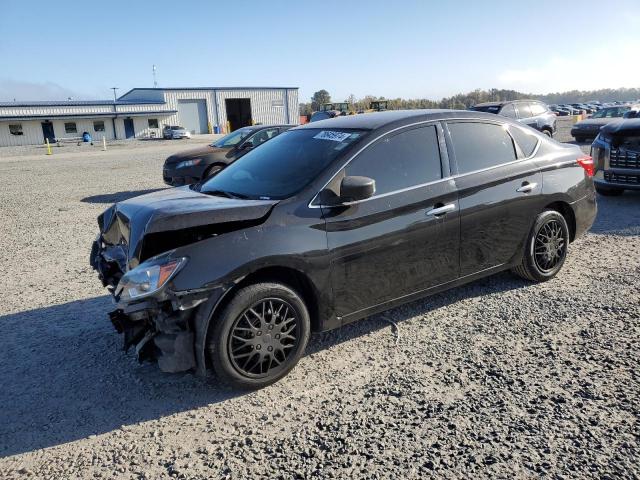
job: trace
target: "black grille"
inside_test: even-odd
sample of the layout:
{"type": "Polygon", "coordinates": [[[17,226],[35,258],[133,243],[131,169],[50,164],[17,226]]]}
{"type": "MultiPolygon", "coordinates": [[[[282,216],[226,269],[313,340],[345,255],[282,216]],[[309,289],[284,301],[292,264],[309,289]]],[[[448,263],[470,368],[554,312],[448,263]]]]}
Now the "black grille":
{"type": "Polygon", "coordinates": [[[610,168],[621,168],[640,169],[640,152],[627,151],[627,150],[622,151],[618,149],[610,149],[610,168]]]}
{"type": "Polygon", "coordinates": [[[640,175],[633,175],[619,174],[611,172],[605,172],[604,175],[605,180],[611,182],[623,184],[632,184],[636,185],[640,184],[640,175]]]}

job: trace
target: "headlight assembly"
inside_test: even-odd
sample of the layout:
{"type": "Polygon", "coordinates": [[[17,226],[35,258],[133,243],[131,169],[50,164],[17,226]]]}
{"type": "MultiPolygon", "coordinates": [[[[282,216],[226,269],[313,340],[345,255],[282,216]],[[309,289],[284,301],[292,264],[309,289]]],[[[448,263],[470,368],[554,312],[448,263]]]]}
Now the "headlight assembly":
{"type": "Polygon", "coordinates": [[[127,301],[145,297],[154,293],[161,289],[187,262],[187,258],[183,257],[182,258],[165,260],[164,263],[148,264],[144,263],[129,271],[120,279],[115,293],[119,301],[127,301]]]}
{"type": "Polygon", "coordinates": [[[186,160],[178,163],[176,167],[177,169],[182,168],[190,167],[199,165],[202,161],[202,159],[194,159],[190,160],[186,160]]]}

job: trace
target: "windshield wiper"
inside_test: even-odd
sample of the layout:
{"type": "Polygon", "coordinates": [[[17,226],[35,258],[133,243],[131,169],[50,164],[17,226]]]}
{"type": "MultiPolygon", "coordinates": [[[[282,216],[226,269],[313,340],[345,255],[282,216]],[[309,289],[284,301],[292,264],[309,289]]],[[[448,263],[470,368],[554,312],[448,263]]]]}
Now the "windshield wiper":
{"type": "Polygon", "coordinates": [[[250,198],[246,195],[233,192],[226,191],[220,190],[214,190],[210,191],[201,191],[201,193],[214,196],[220,196],[233,199],[246,199],[250,198]]]}

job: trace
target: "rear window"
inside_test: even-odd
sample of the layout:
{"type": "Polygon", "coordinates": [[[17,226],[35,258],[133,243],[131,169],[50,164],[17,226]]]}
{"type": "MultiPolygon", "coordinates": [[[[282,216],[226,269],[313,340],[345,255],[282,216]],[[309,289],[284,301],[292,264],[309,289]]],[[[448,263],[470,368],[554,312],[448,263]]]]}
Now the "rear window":
{"type": "Polygon", "coordinates": [[[535,149],[537,145],[539,140],[536,135],[536,134],[514,126],[510,126],[509,131],[516,142],[526,157],[531,156],[535,149]]]}
{"type": "Polygon", "coordinates": [[[544,114],[547,110],[547,108],[543,105],[539,103],[532,103],[531,106],[531,111],[533,116],[544,114]]]}
{"type": "Polygon", "coordinates": [[[521,102],[516,104],[516,106],[518,113],[519,118],[528,118],[532,116],[531,108],[529,103],[521,102]]]}
{"type": "Polygon", "coordinates": [[[512,138],[507,132],[507,126],[485,123],[461,122],[448,124],[458,169],[458,173],[462,174],[495,166],[516,160],[516,153],[512,138]]]}

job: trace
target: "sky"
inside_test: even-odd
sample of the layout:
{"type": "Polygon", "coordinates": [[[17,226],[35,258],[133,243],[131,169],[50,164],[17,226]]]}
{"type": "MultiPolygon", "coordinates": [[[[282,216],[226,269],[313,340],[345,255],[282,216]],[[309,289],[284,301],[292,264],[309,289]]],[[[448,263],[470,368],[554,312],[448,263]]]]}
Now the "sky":
{"type": "Polygon", "coordinates": [[[0,10],[0,100],[112,99],[111,87],[118,87],[119,95],[135,87],[153,87],[152,65],[156,64],[159,87],[224,86],[288,86],[300,88],[300,101],[307,101],[316,90],[327,89],[337,102],[353,94],[358,98],[367,95],[435,99],[479,88],[505,88],[534,93],[640,86],[640,1],[538,0],[534,2],[513,0],[441,1],[422,0],[220,1],[111,0],[107,2],[44,0],[3,1],[0,10]]]}

